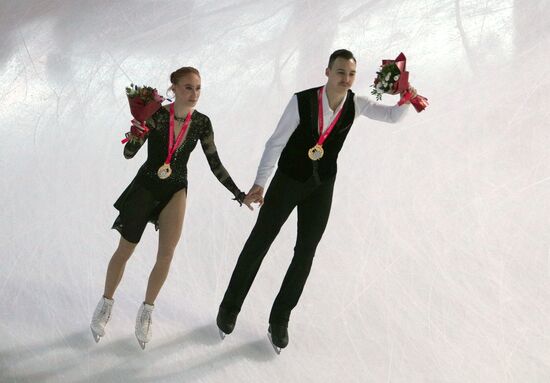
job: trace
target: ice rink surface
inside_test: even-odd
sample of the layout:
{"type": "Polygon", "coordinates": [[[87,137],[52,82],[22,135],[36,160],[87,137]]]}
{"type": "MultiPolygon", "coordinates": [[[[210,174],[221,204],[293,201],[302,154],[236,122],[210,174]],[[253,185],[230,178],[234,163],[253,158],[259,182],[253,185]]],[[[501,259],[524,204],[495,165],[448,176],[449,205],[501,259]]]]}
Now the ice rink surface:
{"type": "MultiPolygon", "coordinates": [[[[550,381],[550,147],[549,112],[550,4],[547,0],[301,1],[74,1],[4,0],[0,5],[0,185],[2,217],[0,235],[0,382],[245,382],[540,383],[550,381]],[[90,317],[103,289],[106,267],[120,237],[110,227],[117,214],[112,205],[147,156],[144,149],[131,161],[124,160],[120,140],[129,127],[130,116],[124,89],[130,82],[168,89],[170,73],[181,66],[193,65],[201,71],[203,90],[197,109],[211,118],[221,159],[240,188],[250,189],[264,146],[292,93],[326,83],[324,72],[331,51],[347,47],[357,56],[356,93],[367,95],[380,60],[405,52],[412,85],[431,102],[427,110],[419,114],[412,109],[401,123],[393,125],[358,118],[341,153],[331,217],[301,300],[290,321],[290,345],[277,357],[266,336],[269,311],[292,255],[297,217],[293,213],[266,257],[231,336],[221,342],[214,322],[218,306],[239,253],[258,215],[238,206],[211,172],[199,145],[189,161],[189,194],[184,229],[167,282],[155,304],[153,339],[143,352],[134,337],[134,321],[155,258],[158,236],[151,224],[126,268],[105,337],[95,345],[89,329],[90,317]]],[[[396,103],[396,96],[384,96],[383,104],[396,103]]]]}

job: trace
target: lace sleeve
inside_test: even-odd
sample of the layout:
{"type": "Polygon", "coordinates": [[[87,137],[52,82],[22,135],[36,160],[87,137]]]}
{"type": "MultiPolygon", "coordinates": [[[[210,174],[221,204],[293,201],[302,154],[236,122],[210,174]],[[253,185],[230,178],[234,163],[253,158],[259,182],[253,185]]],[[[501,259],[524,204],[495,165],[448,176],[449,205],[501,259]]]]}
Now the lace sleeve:
{"type": "Polygon", "coordinates": [[[123,152],[124,156],[126,159],[130,159],[134,157],[135,155],[143,145],[145,142],[147,138],[147,136],[140,138],[134,137],[131,133],[127,133],[127,137],[129,140],[124,147],[124,151],[123,152]]]}
{"type": "Polygon", "coordinates": [[[235,199],[241,203],[244,198],[244,194],[236,185],[223,165],[219,157],[214,140],[214,133],[210,121],[208,119],[204,132],[201,136],[201,145],[209,164],[211,170],[216,177],[235,197],[235,199]]]}

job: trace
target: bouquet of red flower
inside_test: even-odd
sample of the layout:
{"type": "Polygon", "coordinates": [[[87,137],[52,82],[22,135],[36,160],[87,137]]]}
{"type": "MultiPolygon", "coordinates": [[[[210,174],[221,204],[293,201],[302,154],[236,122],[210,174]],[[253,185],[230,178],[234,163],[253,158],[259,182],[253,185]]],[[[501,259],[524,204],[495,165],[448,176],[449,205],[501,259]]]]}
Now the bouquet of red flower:
{"type": "Polygon", "coordinates": [[[406,58],[404,54],[400,53],[395,60],[382,60],[382,64],[380,70],[376,72],[377,76],[374,81],[373,88],[371,94],[376,95],[376,99],[379,101],[384,93],[393,94],[403,93],[398,105],[402,105],[409,100],[419,113],[428,106],[427,98],[419,95],[413,97],[409,90],[409,72],[405,70],[406,62],[406,58]]]}
{"type": "Polygon", "coordinates": [[[142,123],[144,131],[142,132],[132,126],[130,132],[126,133],[126,138],[121,142],[124,143],[136,140],[142,140],[149,130],[146,125],[145,121],[151,117],[161,106],[161,103],[166,99],[159,95],[157,90],[148,86],[137,87],[139,86],[132,84],[128,87],[126,87],[126,91],[131,113],[134,118],[142,123]]]}

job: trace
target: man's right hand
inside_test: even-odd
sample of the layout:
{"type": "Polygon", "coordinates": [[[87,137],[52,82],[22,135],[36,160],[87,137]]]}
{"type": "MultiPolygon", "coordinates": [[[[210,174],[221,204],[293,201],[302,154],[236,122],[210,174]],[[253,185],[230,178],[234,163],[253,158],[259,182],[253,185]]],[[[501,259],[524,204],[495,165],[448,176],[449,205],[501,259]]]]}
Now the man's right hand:
{"type": "Polygon", "coordinates": [[[255,184],[251,188],[245,198],[245,201],[249,203],[249,204],[254,203],[258,203],[260,207],[261,206],[263,205],[264,201],[263,195],[264,193],[264,188],[260,186],[255,184]]]}

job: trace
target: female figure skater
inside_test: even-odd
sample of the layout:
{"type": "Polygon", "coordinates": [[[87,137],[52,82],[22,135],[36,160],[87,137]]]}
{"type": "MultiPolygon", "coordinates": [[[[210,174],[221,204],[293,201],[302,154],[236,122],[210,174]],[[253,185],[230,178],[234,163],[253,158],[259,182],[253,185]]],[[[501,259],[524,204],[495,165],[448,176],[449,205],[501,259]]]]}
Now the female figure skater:
{"type": "Polygon", "coordinates": [[[186,205],[187,185],[187,163],[190,155],[199,140],[212,171],[218,179],[233,195],[240,204],[245,203],[251,209],[250,202],[245,199],[245,194],[235,184],[221,162],[215,146],[212,125],[208,117],[194,109],[200,95],[201,87],[201,78],[197,69],[190,67],[182,67],[170,75],[171,85],[170,89],[175,95],[174,103],[160,108],[147,122],[148,131],[138,121],[132,120],[131,140],[124,146],[124,155],[128,160],[134,156],[146,140],[148,141],[148,157],[131,183],[114,204],[120,213],[112,227],[121,233],[120,242],[109,263],[107,271],[104,292],[93,314],[91,325],[91,330],[97,343],[105,333],[105,327],[110,317],[114,301],[113,296],[123,274],[126,263],[132,254],[148,222],[153,222],[159,233],[159,242],[156,262],[150,274],[144,301],[139,308],[136,320],[135,335],[142,349],[151,338],[152,313],[155,300],[167,276],[172,258],[181,234],[186,205]]]}

